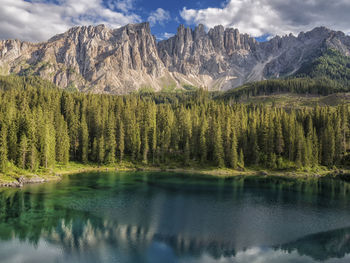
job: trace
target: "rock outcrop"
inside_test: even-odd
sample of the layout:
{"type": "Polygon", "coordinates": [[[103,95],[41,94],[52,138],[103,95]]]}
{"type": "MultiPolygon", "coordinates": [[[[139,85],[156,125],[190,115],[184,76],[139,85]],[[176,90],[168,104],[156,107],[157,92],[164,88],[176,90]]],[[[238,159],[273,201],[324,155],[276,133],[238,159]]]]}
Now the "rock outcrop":
{"type": "Polygon", "coordinates": [[[22,75],[35,74],[51,81],[60,87],[70,89],[75,89],[86,92],[124,94],[143,88],[151,88],[155,90],[160,90],[165,87],[172,88],[181,88],[185,85],[199,86],[214,90],[220,89],[224,90],[241,85],[247,82],[290,75],[297,71],[302,64],[318,56],[322,50],[329,48],[337,49],[346,56],[350,56],[350,37],[341,32],[333,31],[323,27],[316,28],[308,33],[301,33],[296,37],[292,35],[281,37],[277,36],[266,42],[258,42],[247,34],[242,34],[236,29],[217,26],[206,32],[203,25],[199,25],[193,30],[182,25],[178,29],[177,34],[169,39],[158,42],[152,34],[148,22],[139,24],[130,24],[117,29],[111,29],[103,25],[75,27],[64,33],[55,36],[46,42],[40,43],[30,43],[17,40],[6,40],[0,41],[0,74],[8,74],[13,73],[22,75]]]}

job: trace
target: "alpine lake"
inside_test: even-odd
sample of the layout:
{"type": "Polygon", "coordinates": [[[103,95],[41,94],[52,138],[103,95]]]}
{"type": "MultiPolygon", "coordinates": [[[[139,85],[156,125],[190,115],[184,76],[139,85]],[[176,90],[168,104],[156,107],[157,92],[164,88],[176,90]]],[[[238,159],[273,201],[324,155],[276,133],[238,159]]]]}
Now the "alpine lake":
{"type": "Polygon", "coordinates": [[[350,262],[350,182],[326,178],[295,179],[274,176],[221,178],[212,176],[161,172],[91,172],[64,176],[61,181],[34,185],[27,185],[20,189],[8,188],[0,188],[0,263],[56,263],[60,262],[75,263],[123,262],[129,263],[216,262],[245,262],[249,263],[262,262],[276,263],[293,262],[350,262]]]}

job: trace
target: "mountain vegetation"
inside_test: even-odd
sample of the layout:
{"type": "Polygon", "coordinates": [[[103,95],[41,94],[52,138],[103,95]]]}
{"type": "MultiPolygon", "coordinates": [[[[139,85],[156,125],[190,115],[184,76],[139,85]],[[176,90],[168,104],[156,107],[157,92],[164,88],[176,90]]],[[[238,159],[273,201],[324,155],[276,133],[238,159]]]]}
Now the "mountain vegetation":
{"type": "Polygon", "coordinates": [[[113,165],[125,160],[140,164],[157,166],[172,162],[182,166],[196,164],[206,166],[238,168],[242,169],[246,166],[256,166],[275,169],[328,166],[347,164],[350,139],[349,128],[349,106],[304,108],[300,109],[287,109],[255,105],[232,104],[210,99],[209,93],[201,89],[187,93],[173,93],[165,94],[151,93],[144,95],[135,94],[122,96],[87,94],[76,92],[70,92],[51,87],[47,82],[34,77],[12,77],[0,77],[0,173],[6,174],[15,166],[19,168],[34,172],[40,167],[48,168],[71,161],[113,165]]]}
{"type": "Polygon", "coordinates": [[[335,49],[327,49],[322,55],[313,60],[309,63],[305,63],[301,68],[295,75],[297,77],[301,77],[305,76],[307,77],[319,79],[326,78],[336,83],[338,87],[349,88],[350,86],[350,57],[345,56],[335,49]]]}
{"type": "Polygon", "coordinates": [[[286,93],[322,95],[327,95],[342,92],[350,92],[350,57],[345,56],[335,49],[328,49],[322,53],[322,55],[309,62],[305,63],[294,75],[283,79],[273,79],[250,83],[244,85],[236,89],[232,89],[221,95],[219,97],[226,100],[230,100],[239,101],[250,97],[275,94],[286,93]]]}

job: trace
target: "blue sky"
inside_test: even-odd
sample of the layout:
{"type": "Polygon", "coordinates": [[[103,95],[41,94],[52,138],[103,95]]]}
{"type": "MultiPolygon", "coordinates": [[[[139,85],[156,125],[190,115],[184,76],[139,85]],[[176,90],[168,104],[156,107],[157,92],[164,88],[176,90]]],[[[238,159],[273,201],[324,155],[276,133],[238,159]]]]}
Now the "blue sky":
{"type": "Polygon", "coordinates": [[[14,38],[36,42],[46,40],[56,34],[61,33],[76,25],[94,25],[103,23],[112,28],[116,28],[129,23],[136,23],[146,21],[150,21],[152,33],[159,39],[167,38],[176,32],[177,27],[181,24],[192,27],[200,23],[205,25],[207,29],[219,24],[224,26],[237,28],[243,33],[247,33],[260,40],[277,35],[283,35],[291,33],[296,35],[302,31],[307,31],[319,26],[325,26],[335,30],[340,30],[348,34],[350,33],[349,15],[350,11],[350,0],[344,0],[209,0],[197,0],[192,1],[184,0],[0,0],[0,39],[7,39],[14,38]]]}
{"type": "MultiPolygon", "coordinates": [[[[199,9],[211,7],[221,7],[225,1],[215,0],[194,1],[182,0],[134,0],[134,9],[131,11],[137,14],[141,17],[142,21],[148,21],[151,13],[155,11],[160,8],[164,10],[169,13],[168,19],[164,19],[163,21],[158,21],[155,23],[151,23],[152,34],[156,34],[157,38],[165,38],[166,33],[171,34],[176,33],[179,24],[184,24],[192,27],[195,25],[187,23],[181,16],[180,13],[183,9],[185,7],[189,9],[199,9]]],[[[104,1],[104,5],[108,6],[108,1],[104,1]]],[[[115,11],[119,11],[116,8],[115,11]]]]}

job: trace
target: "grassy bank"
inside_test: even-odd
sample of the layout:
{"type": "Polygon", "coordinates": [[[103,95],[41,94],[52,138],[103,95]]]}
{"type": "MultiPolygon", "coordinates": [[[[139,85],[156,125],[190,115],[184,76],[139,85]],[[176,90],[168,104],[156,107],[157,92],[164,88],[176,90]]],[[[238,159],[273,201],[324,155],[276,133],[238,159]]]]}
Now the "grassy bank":
{"type": "Polygon", "coordinates": [[[18,168],[14,166],[9,167],[9,172],[5,173],[7,174],[0,173],[0,186],[10,186],[16,187],[29,183],[38,183],[52,181],[59,181],[62,175],[72,174],[81,172],[94,171],[108,171],[115,170],[124,171],[131,170],[135,169],[132,164],[126,162],[122,164],[120,164],[113,166],[102,166],[95,164],[91,163],[85,164],[74,162],[69,162],[67,165],[58,164],[53,168],[41,168],[34,172],[30,172],[27,170],[23,170],[18,168]]]}
{"type": "Polygon", "coordinates": [[[316,177],[333,176],[350,174],[350,169],[346,168],[338,169],[339,168],[329,169],[325,167],[279,170],[270,170],[259,167],[255,167],[240,169],[220,168],[207,166],[205,167],[194,164],[185,168],[179,164],[173,164],[166,166],[160,166],[145,165],[140,163],[136,164],[129,162],[124,162],[113,165],[99,165],[91,163],[87,164],[73,162],[71,162],[65,165],[56,164],[55,168],[47,169],[42,168],[33,173],[12,166],[9,173],[4,174],[0,174],[0,186],[19,187],[24,184],[33,183],[39,183],[51,181],[59,181],[63,175],[93,171],[166,171],[180,173],[192,173],[210,175],[220,177],[247,176],[282,176],[294,178],[316,177]]]}

